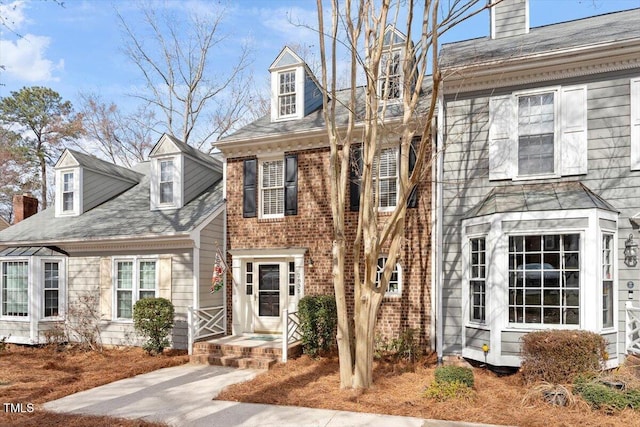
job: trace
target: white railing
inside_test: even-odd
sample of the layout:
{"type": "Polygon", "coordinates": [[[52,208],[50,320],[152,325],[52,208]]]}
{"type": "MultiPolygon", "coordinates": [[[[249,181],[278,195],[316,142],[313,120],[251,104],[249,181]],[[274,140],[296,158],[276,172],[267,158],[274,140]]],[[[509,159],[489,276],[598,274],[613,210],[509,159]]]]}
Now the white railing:
{"type": "Polygon", "coordinates": [[[189,347],[190,351],[195,340],[209,337],[225,333],[225,311],[224,306],[216,306],[214,307],[205,307],[197,309],[189,306],[188,310],[189,338],[189,347]]]}
{"type": "Polygon", "coordinates": [[[626,348],[628,353],[640,354],[640,307],[633,306],[632,302],[626,302],[626,348]]]}
{"type": "Polygon", "coordinates": [[[283,317],[282,344],[282,361],[283,363],[287,362],[289,344],[299,341],[301,340],[300,321],[297,312],[289,312],[288,309],[284,309],[282,319],[283,317]]]}

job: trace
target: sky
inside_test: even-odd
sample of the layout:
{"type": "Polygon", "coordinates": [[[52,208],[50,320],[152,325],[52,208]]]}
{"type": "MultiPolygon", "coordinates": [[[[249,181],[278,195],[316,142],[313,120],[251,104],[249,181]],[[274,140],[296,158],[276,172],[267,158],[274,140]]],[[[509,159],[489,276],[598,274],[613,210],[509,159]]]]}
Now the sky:
{"type": "MultiPolygon", "coordinates": [[[[140,72],[123,54],[123,34],[116,14],[116,10],[134,27],[140,19],[139,12],[130,0],[63,0],[63,7],[60,0],[0,0],[0,16],[9,29],[2,25],[0,32],[0,71],[0,97],[5,97],[25,86],[46,86],[56,91],[66,100],[76,103],[81,92],[99,94],[104,100],[126,105],[128,97],[142,82],[140,72]]],[[[216,60],[222,66],[232,63],[237,55],[239,46],[245,43],[251,48],[253,61],[249,69],[258,81],[267,81],[269,66],[286,44],[294,43],[309,46],[313,49],[317,46],[317,37],[313,31],[292,22],[314,25],[316,21],[316,0],[236,0],[226,3],[228,9],[220,31],[227,37],[217,53],[216,60]]],[[[640,0],[530,0],[531,27],[546,25],[616,11],[640,7],[640,0]]],[[[489,13],[485,12],[450,32],[441,41],[454,41],[487,36],[489,29],[489,13]]],[[[188,11],[204,14],[219,5],[222,1],[206,0],[170,0],[162,3],[178,16],[188,11]]]]}

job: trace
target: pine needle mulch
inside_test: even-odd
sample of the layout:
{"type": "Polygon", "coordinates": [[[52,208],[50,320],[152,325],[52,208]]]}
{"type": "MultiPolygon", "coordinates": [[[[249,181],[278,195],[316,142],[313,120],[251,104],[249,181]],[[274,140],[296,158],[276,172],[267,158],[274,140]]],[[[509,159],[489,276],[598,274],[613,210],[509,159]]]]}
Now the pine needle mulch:
{"type": "MultiPolygon", "coordinates": [[[[434,357],[426,358],[413,366],[387,361],[377,361],[374,372],[374,386],[363,393],[339,389],[338,359],[334,357],[315,359],[303,356],[284,365],[280,364],[250,381],[232,386],[221,393],[216,399],[223,400],[308,407],[417,417],[422,418],[473,422],[526,427],[571,426],[640,426],[640,413],[628,409],[614,415],[592,410],[581,400],[572,408],[554,406],[539,400],[524,399],[529,388],[522,383],[519,374],[500,376],[484,369],[474,368],[475,384],[475,396],[470,400],[457,399],[438,402],[423,396],[425,388],[434,380],[434,357]]],[[[633,359],[636,367],[639,359],[633,359]]]]}
{"type": "Polygon", "coordinates": [[[59,414],[45,411],[41,408],[40,404],[71,394],[122,379],[163,368],[188,363],[188,357],[185,352],[170,351],[156,357],[149,356],[141,348],[106,349],[101,353],[70,348],[59,351],[51,347],[42,348],[12,345],[8,345],[8,349],[0,354],[0,401],[3,405],[0,409],[0,425],[33,427],[56,426],[92,426],[103,427],[120,426],[124,427],[145,426],[162,426],[163,424],[146,422],[138,420],[124,420],[107,417],[95,417],[59,414]],[[5,406],[9,403],[22,405],[22,413],[13,413],[5,406]],[[27,404],[34,404],[34,412],[28,412],[27,404]]]}

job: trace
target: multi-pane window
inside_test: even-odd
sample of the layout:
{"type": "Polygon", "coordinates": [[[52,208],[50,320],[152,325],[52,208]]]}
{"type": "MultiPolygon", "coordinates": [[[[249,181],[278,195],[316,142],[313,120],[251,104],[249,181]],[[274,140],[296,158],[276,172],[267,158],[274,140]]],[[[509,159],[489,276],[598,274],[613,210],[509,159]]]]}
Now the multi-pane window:
{"type": "Polygon", "coordinates": [[[609,234],[603,234],[602,259],[602,314],[603,328],[613,327],[613,304],[614,300],[613,295],[613,235],[609,234]]]}
{"type": "Polygon", "coordinates": [[[133,306],[137,300],[147,298],[155,297],[157,286],[157,264],[155,260],[124,260],[120,261],[116,261],[115,283],[116,301],[116,318],[128,319],[132,318],[133,310],[133,306]]]}
{"type": "Polygon", "coordinates": [[[471,321],[484,323],[486,319],[486,247],[485,238],[474,238],[470,240],[470,296],[471,300],[470,307],[470,317],[471,321]]]}
{"type": "Polygon", "coordinates": [[[382,71],[380,79],[382,99],[386,100],[397,99],[401,97],[401,56],[399,51],[394,51],[396,52],[383,53],[381,60],[381,65],[380,70],[382,71]]]}
{"type": "Polygon", "coordinates": [[[163,160],[159,162],[160,164],[160,177],[159,181],[160,199],[160,204],[168,204],[173,203],[174,193],[173,183],[174,171],[174,167],[173,160],[163,160]]]}
{"type": "Polygon", "coordinates": [[[69,172],[62,175],[63,179],[62,192],[62,210],[65,212],[74,210],[74,172],[69,172]]]}
{"type": "Polygon", "coordinates": [[[261,164],[261,194],[262,216],[267,217],[279,216],[284,214],[284,160],[280,159],[279,160],[263,161],[261,164]]]}
{"type": "Polygon", "coordinates": [[[254,274],[253,269],[253,263],[251,262],[247,262],[246,265],[245,277],[246,289],[246,295],[252,295],[253,293],[253,278],[254,274]]]}
{"type": "Polygon", "coordinates": [[[397,200],[398,172],[398,147],[389,148],[381,149],[379,159],[374,159],[373,169],[374,183],[374,192],[377,199],[378,208],[391,208],[396,206],[397,200]]]}
{"type": "Polygon", "coordinates": [[[513,323],[536,324],[579,325],[580,317],[580,234],[560,234],[556,235],[509,236],[509,322],[513,323]]]}
{"type": "Polygon", "coordinates": [[[287,71],[279,74],[279,88],[278,96],[279,116],[285,116],[296,114],[296,110],[295,75],[295,71],[287,71]]]}
{"type": "Polygon", "coordinates": [[[60,262],[44,262],[44,317],[53,317],[59,315],[60,279],[60,262]]]}
{"type": "Polygon", "coordinates": [[[2,275],[1,279],[2,293],[2,316],[28,316],[28,262],[24,261],[17,261],[15,262],[2,262],[2,275]]]}
{"type": "Polygon", "coordinates": [[[288,290],[289,296],[295,296],[296,284],[296,278],[295,263],[293,262],[289,262],[288,265],[288,290]]]}
{"type": "MultiPolygon", "coordinates": [[[[388,285],[386,295],[401,295],[401,278],[400,269],[397,263],[392,272],[388,285]]],[[[377,286],[380,286],[383,271],[385,265],[387,261],[387,257],[378,257],[376,276],[376,282],[377,286]]]]}
{"type": "Polygon", "coordinates": [[[555,116],[554,92],[522,96],[518,96],[518,174],[525,175],[549,174],[554,172],[555,116]]]}

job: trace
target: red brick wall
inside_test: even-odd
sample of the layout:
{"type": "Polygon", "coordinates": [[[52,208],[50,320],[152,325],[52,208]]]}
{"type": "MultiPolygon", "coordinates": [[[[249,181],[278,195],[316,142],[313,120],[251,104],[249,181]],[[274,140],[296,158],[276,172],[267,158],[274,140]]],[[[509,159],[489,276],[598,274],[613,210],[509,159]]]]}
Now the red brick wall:
{"type": "MultiPolygon", "coordinates": [[[[333,293],[331,266],[332,228],[329,179],[329,148],[297,151],[298,157],[298,215],[275,219],[242,218],[243,158],[227,159],[227,208],[229,249],[245,249],[303,247],[308,248],[308,254],[313,260],[313,268],[308,267],[308,258],[305,258],[305,294],[333,293]]],[[[378,326],[380,334],[387,338],[396,337],[405,327],[419,330],[422,343],[428,343],[430,324],[430,245],[431,241],[430,210],[430,179],[426,179],[420,186],[419,208],[408,210],[406,243],[403,254],[403,272],[402,297],[385,298],[381,308],[378,326]]],[[[348,212],[347,222],[347,242],[354,241],[357,213],[348,212]]],[[[351,249],[347,248],[346,284],[353,282],[351,249]]],[[[231,295],[228,295],[227,306],[231,307],[231,295]]],[[[352,292],[348,292],[351,299],[349,306],[352,306],[352,292]]],[[[232,324],[230,317],[227,325],[232,324]]],[[[426,176],[431,177],[428,170],[426,176]]]]}

